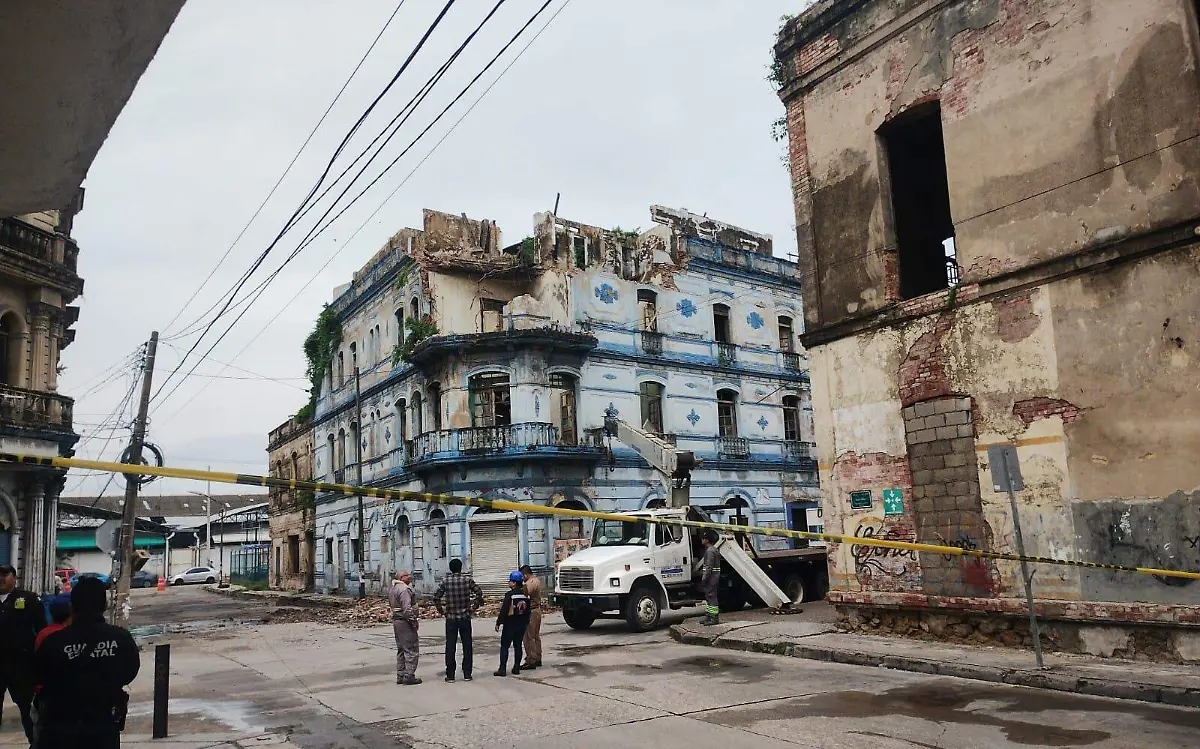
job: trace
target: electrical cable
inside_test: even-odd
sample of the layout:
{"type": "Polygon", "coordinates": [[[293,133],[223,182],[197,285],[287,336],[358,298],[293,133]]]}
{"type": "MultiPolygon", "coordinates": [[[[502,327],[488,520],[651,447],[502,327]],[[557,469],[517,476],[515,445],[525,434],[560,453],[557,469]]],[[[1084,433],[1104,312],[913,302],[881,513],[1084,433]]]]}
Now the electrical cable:
{"type": "MultiPolygon", "coordinates": [[[[393,21],[404,4],[405,0],[400,1],[322,114],[267,195],[218,261],[196,290],[163,329],[165,339],[167,332],[203,290],[271,199],[329,115],[393,21]]],[[[218,305],[219,301],[199,316],[201,320],[218,305]]]]}
{"type": "MultiPolygon", "coordinates": [[[[383,177],[441,120],[450,109],[461,100],[478,81],[536,20],[554,0],[547,0],[540,7],[484,67],[434,119],[410,143],[390,164],[332,218],[319,228],[315,225],[297,247],[251,294],[256,294],[255,300],[262,295],[267,287],[297,255],[310,245],[383,177]]],[[[249,309],[248,304],[208,348],[206,355],[212,352],[240,321],[249,309]]],[[[317,224],[326,219],[337,205],[337,201],[341,199],[353,185],[352,180],[318,220],[317,224]]],[[[174,394],[188,377],[186,374],[166,396],[164,400],[174,394]]],[[[192,372],[199,365],[193,365],[192,372]]]]}
{"type": "MultiPolygon", "coordinates": [[[[538,39],[572,1],[566,0],[538,31],[501,71],[498,75],[441,137],[404,178],[380,203],[376,208],[309,279],[243,347],[233,358],[238,358],[256,341],[299,299],[302,294],[332,263],[395,196],[481,102],[523,55],[538,39]]],[[[206,389],[211,382],[207,382],[167,418],[172,418],[180,413],[206,389]]]]}
{"type": "Polygon", "coordinates": [[[222,308],[211,320],[180,362],[168,375],[159,387],[152,400],[156,400],[176,374],[180,371],[191,355],[215,324],[226,312],[239,291],[263,263],[282,238],[293,226],[300,212],[314,196],[349,141],[383,98],[391,89],[407,69],[454,4],[457,0],[447,0],[446,4],[431,24],[390,81],[371,103],[350,129],[334,152],[315,184],[277,235],[252,263],[235,285],[232,292],[222,308]]]}

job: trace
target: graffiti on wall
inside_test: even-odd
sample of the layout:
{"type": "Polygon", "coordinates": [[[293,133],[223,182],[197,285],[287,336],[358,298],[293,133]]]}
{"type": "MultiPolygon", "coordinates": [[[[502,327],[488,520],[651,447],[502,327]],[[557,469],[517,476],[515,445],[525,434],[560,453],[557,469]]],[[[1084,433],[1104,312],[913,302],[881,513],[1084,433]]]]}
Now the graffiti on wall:
{"type": "MultiPolygon", "coordinates": [[[[886,591],[918,590],[921,584],[920,567],[917,552],[910,550],[855,545],[851,549],[855,567],[855,577],[863,588],[886,591]]],[[[915,541],[915,532],[878,517],[862,517],[852,535],[859,538],[876,538],[903,541],[915,541]]]]}

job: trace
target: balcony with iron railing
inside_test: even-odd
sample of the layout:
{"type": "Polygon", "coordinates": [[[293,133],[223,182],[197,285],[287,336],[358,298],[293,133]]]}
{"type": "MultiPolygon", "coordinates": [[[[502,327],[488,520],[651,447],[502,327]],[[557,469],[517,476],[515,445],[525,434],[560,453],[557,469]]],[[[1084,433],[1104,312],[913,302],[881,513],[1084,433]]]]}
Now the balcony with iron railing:
{"type": "Polygon", "coordinates": [[[575,440],[562,438],[558,427],[544,422],[527,422],[510,425],[462,428],[429,432],[419,435],[407,443],[406,462],[411,469],[447,462],[459,463],[478,459],[564,457],[573,455],[598,460],[605,452],[601,430],[586,430],[580,438],[575,440]]]}
{"type": "Polygon", "coordinates": [[[0,384],[0,427],[35,430],[69,435],[73,435],[73,407],[74,401],[70,398],[54,393],[36,391],[0,384]]]}
{"type": "Polygon", "coordinates": [[[816,448],[815,443],[792,440],[786,440],[784,443],[784,451],[783,455],[785,463],[810,463],[816,460],[816,448]]]}
{"type": "Polygon", "coordinates": [[[723,365],[732,365],[736,363],[737,359],[737,345],[732,343],[716,342],[718,362],[723,365]]]}
{"type": "Polygon", "coordinates": [[[801,356],[798,352],[786,351],[781,352],[785,370],[797,372],[802,371],[802,361],[801,356]]]}

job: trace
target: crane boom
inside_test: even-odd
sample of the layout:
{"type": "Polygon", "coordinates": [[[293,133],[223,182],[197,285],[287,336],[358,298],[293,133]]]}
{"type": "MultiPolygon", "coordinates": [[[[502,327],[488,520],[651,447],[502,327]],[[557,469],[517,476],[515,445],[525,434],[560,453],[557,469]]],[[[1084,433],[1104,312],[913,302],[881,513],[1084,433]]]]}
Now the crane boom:
{"type": "Polygon", "coordinates": [[[617,439],[635,451],[666,478],[671,493],[669,506],[675,508],[687,507],[690,503],[690,483],[691,473],[697,462],[691,450],[680,450],[657,435],[647,432],[619,419],[608,416],[605,420],[605,431],[607,435],[617,439]]]}

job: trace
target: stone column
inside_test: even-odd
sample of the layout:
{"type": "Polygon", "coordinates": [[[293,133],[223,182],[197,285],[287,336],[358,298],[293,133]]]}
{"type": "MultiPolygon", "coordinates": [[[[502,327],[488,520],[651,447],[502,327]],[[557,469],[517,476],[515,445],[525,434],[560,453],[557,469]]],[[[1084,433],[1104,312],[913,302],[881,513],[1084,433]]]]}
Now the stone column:
{"type": "Polygon", "coordinates": [[[42,303],[34,303],[29,306],[29,313],[28,317],[31,336],[29,378],[27,388],[32,390],[43,391],[47,389],[47,361],[51,322],[50,305],[42,303]]]}
{"type": "Polygon", "coordinates": [[[48,593],[54,590],[54,573],[57,568],[57,525],[59,513],[59,500],[61,492],[65,484],[65,473],[57,476],[47,484],[45,492],[44,509],[45,567],[43,581],[44,591],[48,593]]]}
{"type": "Polygon", "coordinates": [[[21,499],[26,506],[26,522],[23,530],[25,554],[22,575],[22,585],[39,594],[45,590],[44,582],[45,564],[45,523],[44,490],[40,482],[28,483],[21,499]]]}

